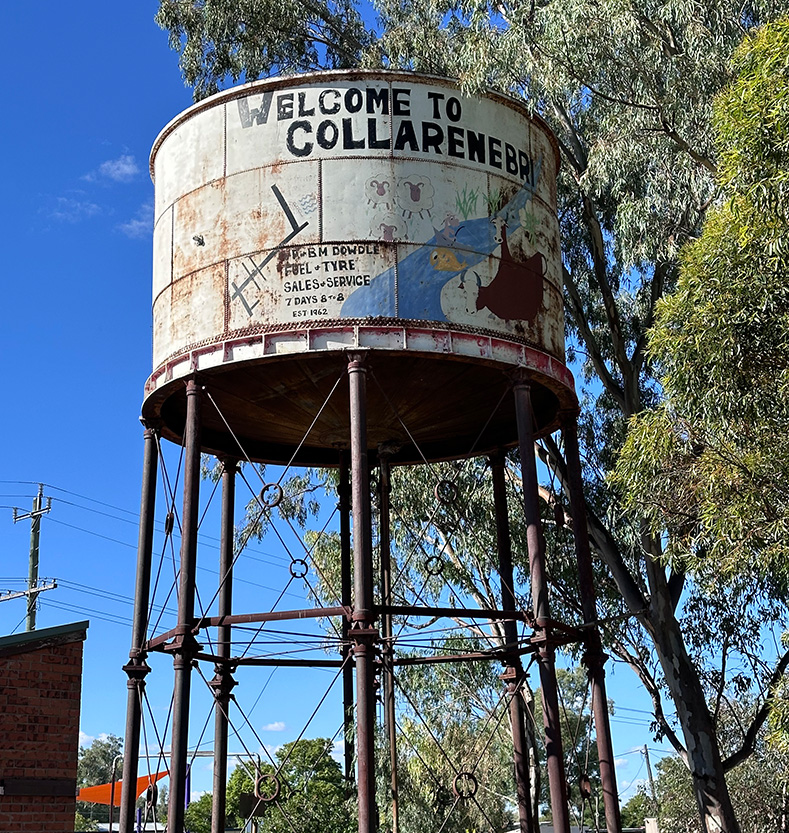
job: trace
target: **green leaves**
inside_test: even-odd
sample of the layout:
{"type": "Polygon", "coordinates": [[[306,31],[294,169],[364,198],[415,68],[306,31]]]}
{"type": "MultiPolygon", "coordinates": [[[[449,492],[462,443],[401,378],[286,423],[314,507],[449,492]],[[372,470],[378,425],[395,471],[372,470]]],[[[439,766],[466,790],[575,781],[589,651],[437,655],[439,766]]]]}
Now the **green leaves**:
{"type": "MultiPolygon", "coordinates": [[[[331,756],[333,742],[326,738],[295,740],[278,748],[276,752],[277,767],[267,763],[260,763],[257,770],[263,777],[260,789],[261,796],[277,794],[275,801],[262,801],[252,804],[260,833],[291,833],[295,824],[302,833],[350,833],[355,827],[351,805],[346,800],[344,779],[339,765],[331,756]]],[[[253,795],[256,766],[247,762],[236,767],[228,780],[227,791],[228,818],[231,823],[241,826],[247,821],[246,814],[242,811],[243,797],[253,795]]]]}
{"type": "Polygon", "coordinates": [[[659,302],[650,339],[650,354],[659,366],[666,399],[658,412],[634,419],[613,480],[625,491],[627,504],[648,519],[655,532],[668,531],[667,555],[697,568],[700,559],[713,559],[727,576],[746,571],[786,576],[789,523],[789,443],[785,440],[789,418],[789,291],[785,278],[788,261],[781,248],[787,227],[782,215],[789,156],[789,68],[786,57],[789,40],[789,20],[767,26],[742,46],[735,60],[740,76],[715,102],[715,126],[721,153],[720,183],[725,200],[709,212],[700,239],[685,246],[676,292],[659,302]]]}
{"type": "Polygon", "coordinates": [[[743,197],[758,210],[773,216],[785,224],[788,217],[789,195],[789,87],[789,22],[785,19],[760,30],[746,40],[734,56],[734,65],[739,80],[716,101],[714,122],[720,149],[721,185],[743,197]]]}
{"type": "Polygon", "coordinates": [[[190,803],[186,809],[185,814],[185,829],[192,833],[211,833],[212,794],[206,792],[198,799],[190,803]]]}
{"type": "Polygon", "coordinates": [[[196,0],[161,0],[155,22],[168,31],[171,47],[181,53],[180,65],[186,83],[194,88],[195,101],[215,93],[230,82],[250,81],[273,74],[284,74],[321,68],[357,67],[364,51],[371,46],[372,40],[355,5],[347,0],[335,2],[318,0],[196,0]]]}

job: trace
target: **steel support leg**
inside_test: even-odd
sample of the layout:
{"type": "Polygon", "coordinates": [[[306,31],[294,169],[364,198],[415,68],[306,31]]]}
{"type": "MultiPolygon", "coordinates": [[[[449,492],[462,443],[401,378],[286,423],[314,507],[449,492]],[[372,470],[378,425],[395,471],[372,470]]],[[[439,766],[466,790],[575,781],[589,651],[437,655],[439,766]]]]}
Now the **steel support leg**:
{"type": "MultiPolygon", "coordinates": [[[[395,706],[392,615],[388,613],[382,617],[382,637],[383,641],[382,656],[384,711],[385,728],[389,744],[392,825],[392,833],[399,833],[399,804],[395,706]]],[[[384,606],[392,605],[390,510],[391,474],[387,456],[380,453],[380,510],[379,533],[381,588],[381,601],[384,606]]]]}
{"type": "MultiPolygon", "coordinates": [[[[352,589],[351,554],[351,507],[349,457],[346,451],[340,453],[339,484],[340,537],[341,555],[341,604],[346,607],[351,607],[353,598],[352,589]]],[[[343,617],[342,626],[342,658],[345,663],[343,671],[344,769],[346,787],[350,795],[354,780],[354,666],[348,659],[351,653],[349,637],[350,633],[350,622],[343,617]]]]}
{"type": "Polygon", "coordinates": [[[348,364],[350,396],[351,458],[354,573],[354,621],[350,636],[353,643],[356,669],[356,689],[358,824],[358,833],[375,833],[377,826],[377,812],[375,800],[374,736],[375,718],[374,668],[377,633],[374,628],[373,570],[372,551],[371,514],[367,444],[366,393],[366,370],[362,357],[353,356],[348,364]]]}
{"type": "Polygon", "coordinates": [[[153,429],[147,427],[144,432],[144,453],[135,596],[131,648],[129,653],[130,661],[124,668],[128,678],[127,708],[124,750],[123,775],[119,824],[120,833],[133,833],[139,758],[139,747],[142,711],[142,697],[145,685],[145,678],[150,669],[146,662],[145,644],[150,592],[151,566],[154,526],[158,457],[157,435],[153,429]]]}
{"type": "MultiPolygon", "coordinates": [[[[607,833],[621,833],[621,821],[614,758],[606,692],[604,663],[607,658],[603,651],[599,631],[595,626],[588,629],[583,661],[587,668],[592,688],[592,708],[594,719],[604,803],[607,833]]],[[[577,433],[577,418],[575,413],[565,411],[562,415],[562,426],[570,494],[573,530],[574,535],[582,606],[585,624],[594,623],[597,617],[595,590],[583,487],[581,464],[577,433]]]]}
{"type": "Polygon", "coordinates": [[[570,829],[567,790],[562,747],[557,683],[555,669],[555,651],[550,642],[550,613],[545,562],[544,542],[540,519],[536,459],[534,447],[533,416],[528,383],[522,377],[514,383],[514,394],[522,475],[533,608],[537,630],[542,632],[544,640],[537,656],[540,676],[545,731],[546,759],[554,833],[569,833],[570,829]]]}
{"type": "MultiPolygon", "coordinates": [[[[534,833],[529,766],[530,755],[527,738],[523,698],[520,691],[523,681],[523,669],[519,654],[513,653],[508,659],[506,668],[502,678],[508,687],[510,719],[513,744],[514,765],[520,829],[521,833],[534,833]]],[[[516,608],[508,511],[505,481],[505,466],[503,453],[498,453],[490,456],[492,473],[499,567],[501,586],[502,610],[515,612],[516,608]]],[[[517,624],[514,619],[504,621],[505,646],[514,652],[518,642],[517,624]]]]}
{"type": "Polygon", "coordinates": [[[200,455],[200,419],[201,391],[194,379],[187,383],[184,465],[184,493],[182,519],[178,608],[178,633],[173,644],[174,666],[173,719],[171,749],[170,786],[167,833],[184,833],[184,820],[186,793],[188,742],[192,660],[196,649],[196,643],[193,635],[197,545],[197,534],[199,515],[200,455]]]}
{"type": "MultiPolygon", "coordinates": [[[[226,814],[226,796],[228,765],[228,711],[231,692],[235,684],[232,675],[232,670],[228,662],[220,662],[215,665],[215,675],[211,682],[216,704],[215,711],[213,781],[213,791],[211,833],[224,833],[226,814]]],[[[237,460],[226,458],[223,462],[221,527],[220,534],[220,563],[219,567],[220,583],[218,598],[218,616],[232,615],[232,580],[234,549],[235,480],[237,469],[237,460]]],[[[230,625],[222,625],[217,628],[217,638],[216,655],[226,660],[231,657],[231,641],[232,629],[230,625]]]]}

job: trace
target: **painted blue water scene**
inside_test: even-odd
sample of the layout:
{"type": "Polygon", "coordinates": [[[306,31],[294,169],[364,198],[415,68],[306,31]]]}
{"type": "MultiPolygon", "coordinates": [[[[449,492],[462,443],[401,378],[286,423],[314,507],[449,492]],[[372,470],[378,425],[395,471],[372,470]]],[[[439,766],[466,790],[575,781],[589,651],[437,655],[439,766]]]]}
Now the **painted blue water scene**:
{"type": "Polygon", "coordinates": [[[466,298],[463,305],[468,313],[486,308],[502,320],[534,320],[541,303],[545,260],[539,252],[521,262],[515,262],[510,253],[506,236],[522,229],[527,237],[535,231],[529,228],[528,204],[534,196],[539,180],[542,159],[535,161],[533,173],[504,205],[496,206],[485,200],[486,215],[462,219],[458,217],[453,206],[433,227],[435,234],[400,260],[396,272],[393,266],[373,278],[368,285],[355,290],[342,305],[341,317],[386,317],[434,321],[455,321],[454,304],[445,290],[451,282],[466,298]],[[488,262],[492,254],[498,259],[495,274],[491,274],[488,262]]]}

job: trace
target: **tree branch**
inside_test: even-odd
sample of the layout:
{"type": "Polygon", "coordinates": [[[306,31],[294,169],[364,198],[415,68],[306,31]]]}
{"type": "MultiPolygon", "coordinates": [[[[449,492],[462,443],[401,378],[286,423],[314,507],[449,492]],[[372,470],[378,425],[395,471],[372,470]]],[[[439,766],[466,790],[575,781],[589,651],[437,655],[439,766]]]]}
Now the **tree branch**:
{"type": "Polygon", "coordinates": [[[725,759],[722,763],[724,772],[728,772],[750,756],[753,752],[758,734],[766,721],[773,702],[773,690],[789,667],[789,650],[783,654],[773,670],[767,682],[766,689],[768,693],[745,734],[742,744],[739,749],[725,759]]]}
{"type": "MultiPolygon", "coordinates": [[[[614,358],[624,377],[632,371],[632,366],[627,356],[619,312],[614,294],[608,279],[608,266],[602,229],[591,199],[586,193],[582,191],[583,214],[590,237],[594,276],[602,298],[610,332],[614,358]]],[[[633,410],[626,410],[625,415],[630,416],[633,410]]]]}
{"type": "Polygon", "coordinates": [[[607,366],[588,322],[578,290],[577,284],[568,269],[563,265],[563,278],[574,323],[582,339],[587,353],[606,390],[614,399],[621,410],[625,410],[625,398],[623,389],[614,379],[607,366]]]}
{"type": "Polygon", "coordinates": [[[676,612],[684,587],[686,576],[685,570],[673,568],[669,576],[668,583],[668,589],[673,610],[676,612]]]}
{"type": "Polygon", "coordinates": [[[643,365],[649,329],[653,326],[656,303],[662,297],[669,267],[664,263],[657,263],[655,267],[650,289],[650,301],[646,319],[643,324],[643,329],[637,340],[631,360],[635,373],[639,374],[643,365]]]}
{"type": "MultiPolygon", "coordinates": [[[[631,612],[637,616],[642,624],[646,624],[645,613],[647,602],[633,576],[629,570],[613,537],[585,501],[588,531],[590,536],[590,541],[609,570],[624,600],[631,612]]],[[[546,457],[540,454],[542,460],[553,469],[562,485],[563,491],[568,492],[568,482],[566,464],[554,440],[549,436],[544,438],[546,457]]],[[[538,447],[538,453],[542,450],[538,447]]]]}
{"type": "Polygon", "coordinates": [[[574,124],[563,105],[559,102],[554,100],[551,105],[558,120],[568,135],[569,141],[572,147],[572,151],[564,145],[568,160],[579,175],[583,173],[588,167],[588,157],[574,124]]]}
{"type": "Polygon", "coordinates": [[[590,537],[601,558],[608,568],[623,598],[629,609],[643,625],[647,623],[645,614],[648,604],[637,583],[623,559],[616,541],[606,527],[589,508],[587,503],[587,519],[590,537]]]}
{"type": "Polygon", "coordinates": [[[682,50],[677,46],[673,33],[668,26],[670,35],[669,39],[643,12],[637,12],[636,18],[646,30],[655,36],[659,41],[665,54],[671,57],[675,57],[682,54],[682,50]]]}
{"type": "Polygon", "coordinates": [[[714,725],[717,725],[722,700],[724,696],[726,680],[726,671],[730,638],[729,634],[725,632],[721,652],[721,663],[720,678],[717,685],[715,703],[712,717],[714,725]]]}
{"type": "Polygon", "coordinates": [[[714,175],[717,175],[717,167],[714,162],[707,157],[695,150],[670,124],[665,117],[661,116],[661,124],[662,130],[677,146],[688,154],[695,161],[701,165],[714,175]]]}
{"type": "Polygon", "coordinates": [[[612,649],[623,661],[627,663],[638,677],[652,699],[654,716],[657,723],[663,735],[687,764],[687,751],[665,716],[662,706],[662,700],[659,687],[654,678],[640,658],[630,653],[621,641],[617,640],[612,645],[612,649]]]}

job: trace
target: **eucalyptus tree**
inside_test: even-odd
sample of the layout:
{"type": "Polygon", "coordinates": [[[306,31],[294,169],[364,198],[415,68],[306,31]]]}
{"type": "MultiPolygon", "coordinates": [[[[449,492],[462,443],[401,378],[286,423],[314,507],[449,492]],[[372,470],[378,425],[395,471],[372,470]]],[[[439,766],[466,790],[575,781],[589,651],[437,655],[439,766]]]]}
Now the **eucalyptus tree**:
{"type": "Polygon", "coordinates": [[[274,73],[288,73],[326,68],[357,67],[362,55],[373,43],[374,37],[366,28],[358,7],[350,0],[161,0],[155,21],[169,32],[171,46],[180,52],[180,66],[186,83],[193,88],[195,101],[218,91],[230,81],[251,80],[274,73]]]}
{"type": "MultiPolygon", "coordinates": [[[[735,809],[744,827],[757,833],[785,830],[789,811],[789,760],[785,751],[778,750],[768,743],[764,731],[758,734],[753,755],[729,775],[729,780],[735,809]]],[[[630,816],[633,826],[642,826],[645,817],[657,817],[660,830],[666,833],[698,833],[702,830],[697,812],[692,780],[684,763],[679,756],[669,755],[657,762],[654,784],[655,800],[643,793],[640,800],[633,801],[631,810],[639,811],[639,817],[630,816]]],[[[737,742],[740,731],[739,722],[748,722],[749,703],[743,702],[727,713],[721,723],[722,742],[725,750],[729,741],[737,742]]]]}
{"type": "MultiPolygon", "coordinates": [[[[590,533],[608,575],[631,621],[608,634],[608,646],[635,669],[654,701],[656,728],[687,761],[704,830],[737,831],[738,826],[726,785],[725,772],[749,754],[767,710],[767,690],[787,661],[784,654],[775,665],[762,662],[763,641],[771,637],[770,622],[786,620],[786,594],[745,574],[722,585],[718,576],[663,557],[661,532],[623,515],[606,479],[624,437],[627,419],[659,402],[660,390],[646,346],[658,299],[676,284],[679,248],[696,235],[717,192],[718,161],[711,123],[713,97],[731,80],[730,58],[737,44],[755,25],[786,12],[786,4],[694,3],[588,3],[560,0],[539,3],[465,4],[419,1],[383,3],[383,52],[415,69],[454,75],[472,89],[488,84],[523,96],[548,120],[559,139],[563,164],[559,193],[568,330],[582,368],[583,416],[590,533]],[[752,726],[743,732],[740,746],[724,760],[716,739],[716,713],[721,699],[750,683],[762,698],[752,726]],[[664,692],[670,696],[678,725],[669,721],[662,701],[664,692]]],[[[564,471],[559,448],[548,444],[546,460],[561,478],[564,471]]]]}
{"type": "MultiPolygon", "coordinates": [[[[687,761],[704,831],[738,831],[724,772],[750,753],[767,708],[764,693],[781,666],[761,661],[764,622],[779,621],[787,615],[783,589],[760,584],[754,575],[735,576],[725,583],[715,574],[663,556],[663,538],[645,521],[625,516],[607,477],[625,437],[627,419],[658,404],[662,393],[646,343],[659,297],[676,286],[679,248],[697,235],[717,192],[718,155],[710,125],[713,98],[731,79],[730,59],[738,43],[752,28],[789,10],[789,4],[777,1],[631,2],[564,0],[504,0],[496,3],[443,0],[379,0],[380,32],[367,32],[357,9],[293,4],[278,17],[274,5],[238,0],[210,3],[163,0],[159,18],[180,50],[186,76],[200,97],[232,77],[249,79],[276,71],[337,64],[340,53],[320,45],[325,39],[342,48],[342,61],[407,68],[456,77],[470,93],[488,85],[522,98],[547,120],[557,135],[564,165],[558,186],[570,359],[579,367],[589,529],[598,556],[602,615],[610,624],[606,640],[611,651],[633,668],[654,700],[655,728],[687,761]],[[724,759],[715,731],[718,706],[738,684],[761,695],[752,728],[744,731],[739,747],[724,759]],[[332,29],[333,14],[346,15],[348,36],[332,29]]],[[[561,446],[548,439],[542,452],[557,482],[551,501],[556,505],[565,485],[561,446]]],[[[556,546],[549,565],[556,583],[564,581],[565,547],[556,546]]]]}
{"type": "MultiPolygon", "coordinates": [[[[736,80],[716,99],[713,120],[719,153],[720,200],[708,213],[701,236],[684,250],[677,290],[660,303],[651,336],[651,353],[659,362],[665,397],[659,409],[634,419],[616,471],[616,481],[622,487],[629,507],[647,520],[654,532],[669,531],[665,556],[670,563],[701,578],[711,588],[725,586],[733,601],[732,613],[739,617],[744,594],[751,593],[754,601],[742,615],[759,606],[766,621],[775,621],[789,584],[787,537],[789,530],[789,464],[787,386],[789,382],[789,291],[786,284],[789,259],[786,231],[789,226],[789,70],[789,18],[762,27],[742,44],[735,57],[736,80]]],[[[766,692],[776,705],[771,716],[775,736],[786,749],[787,677],[786,637],[778,661],[764,673],[766,692]]],[[[743,734],[751,748],[766,717],[764,704],[743,734]]],[[[730,709],[719,683],[715,709],[730,709]]],[[[726,633],[749,634],[733,621],[726,633]]],[[[751,621],[750,638],[758,639],[757,623],[751,621]]],[[[736,679],[741,696],[747,687],[736,679]]],[[[737,751],[728,760],[742,760],[737,751]]]]}
{"type": "Polygon", "coordinates": [[[617,479],[627,491],[628,502],[658,530],[670,530],[666,556],[699,571],[710,561],[716,574],[727,576],[755,576],[778,592],[787,584],[787,540],[789,536],[789,490],[787,486],[789,405],[786,395],[789,384],[789,288],[786,283],[789,255],[786,233],[789,223],[789,71],[785,58],[789,45],[789,18],[763,27],[743,44],[736,56],[737,79],[716,101],[714,123],[720,151],[721,200],[709,211],[701,236],[684,250],[677,289],[659,303],[657,319],[650,335],[650,352],[659,363],[665,398],[659,408],[634,420],[617,469],[617,479]]]}

